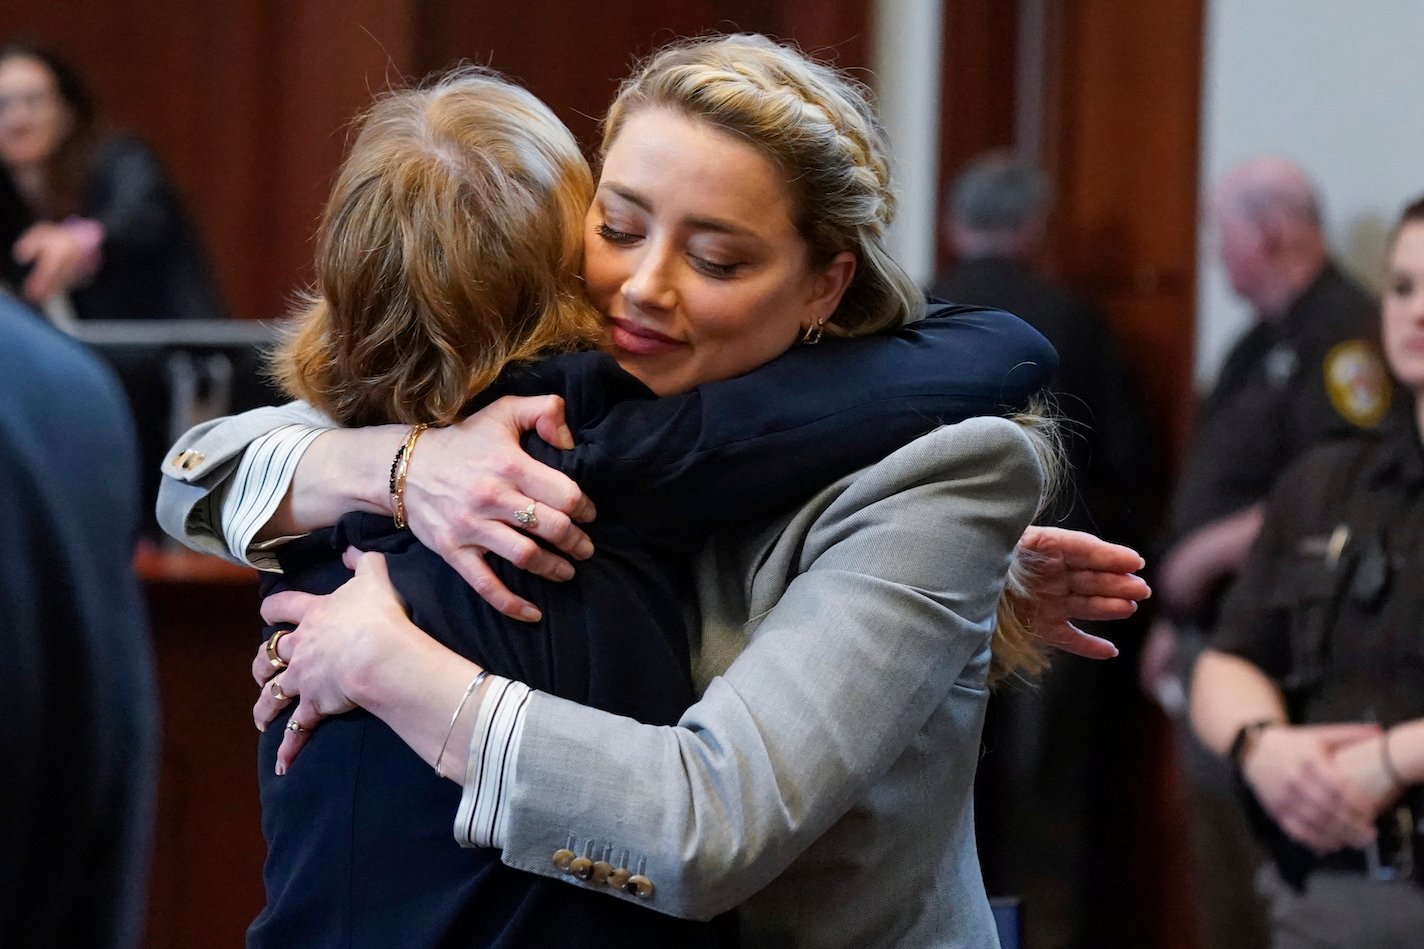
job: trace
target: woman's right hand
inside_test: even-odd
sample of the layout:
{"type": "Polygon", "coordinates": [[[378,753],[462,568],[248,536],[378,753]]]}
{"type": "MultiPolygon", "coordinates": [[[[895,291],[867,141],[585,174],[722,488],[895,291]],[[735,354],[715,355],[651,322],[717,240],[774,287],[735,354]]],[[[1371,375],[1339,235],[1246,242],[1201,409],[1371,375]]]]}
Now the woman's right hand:
{"type": "Polygon", "coordinates": [[[1267,813],[1290,837],[1320,853],[1328,853],[1344,847],[1363,847],[1374,837],[1374,812],[1366,795],[1355,787],[1334,760],[1337,752],[1352,744],[1380,736],[1378,725],[1348,723],[1344,724],[1295,726],[1281,725],[1264,728],[1242,758],[1242,775],[1267,813]]]}
{"type": "Polygon", "coordinates": [[[594,544],[577,524],[595,519],[594,506],[571,478],[530,458],[520,447],[520,433],[532,428],[548,443],[566,450],[575,446],[565,421],[563,400],[556,396],[502,398],[453,426],[426,431],[420,438],[407,472],[405,504],[411,529],[423,543],[441,556],[476,592],[500,612],[517,619],[537,621],[541,614],[535,605],[512,593],[496,576],[484,559],[492,553],[527,571],[554,580],[568,580],[575,572],[568,560],[534,542],[535,536],[577,561],[592,556],[594,544]],[[533,504],[538,526],[521,526],[515,516],[533,504]]]}

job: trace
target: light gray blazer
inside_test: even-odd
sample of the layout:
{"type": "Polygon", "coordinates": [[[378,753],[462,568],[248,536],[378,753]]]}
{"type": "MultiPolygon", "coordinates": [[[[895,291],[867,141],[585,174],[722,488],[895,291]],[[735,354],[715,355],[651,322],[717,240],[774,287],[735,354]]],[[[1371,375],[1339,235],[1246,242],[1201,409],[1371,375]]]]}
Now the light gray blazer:
{"type": "MultiPolygon", "coordinates": [[[[997,940],[978,865],[973,829],[972,787],[985,705],[992,619],[1015,543],[1036,511],[1044,476],[1024,432],[1012,422],[985,417],[942,428],[822,492],[799,511],[764,530],[720,538],[703,554],[698,572],[703,634],[694,645],[701,698],[675,727],[648,726],[542,694],[532,697],[514,776],[504,863],[682,916],[704,918],[740,905],[746,945],[761,947],[993,947],[997,940]],[[564,848],[647,876],[655,890],[645,899],[567,875],[551,859],[564,848]]],[[[194,491],[165,484],[163,523],[196,525],[194,491]]],[[[223,466],[220,428],[174,450],[203,450],[205,460],[180,473],[191,486],[202,466],[223,466]]]]}

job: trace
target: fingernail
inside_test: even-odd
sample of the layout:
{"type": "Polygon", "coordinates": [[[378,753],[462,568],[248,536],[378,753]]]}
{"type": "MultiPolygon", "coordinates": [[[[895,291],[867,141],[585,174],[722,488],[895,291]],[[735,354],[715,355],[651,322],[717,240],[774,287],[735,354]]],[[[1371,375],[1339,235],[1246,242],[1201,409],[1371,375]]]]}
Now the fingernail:
{"type": "Polygon", "coordinates": [[[560,562],[555,569],[555,579],[562,581],[566,581],[572,579],[575,574],[574,568],[566,562],[560,562]]]}
{"type": "Polygon", "coordinates": [[[537,609],[532,607],[528,607],[520,610],[519,618],[528,622],[538,622],[542,617],[542,613],[537,609]]]}
{"type": "Polygon", "coordinates": [[[265,724],[261,723],[255,723],[257,730],[261,733],[265,733],[265,728],[266,728],[265,724]]]}
{"type": "Polygon", "coordinates": [[[286,767],[281,761],[277,761],[275,772],[277,776],[284,776],[286,772],[286,767]]]}
{"type": "Polygon", "coordinates": [[[572,450],[575,446],[574,440],[570,428],[566,425],[561,425],[558,430],[558,434],[560,438],[560,447],[566,450],[572,450]]]}
{"type": "Polygon", "coordinates": [[[585,538],[576,545],[573,551],[573,555],[579,559],[587,559],[591,558],[594,552],[594,547],[592,541],[585,538]]]}

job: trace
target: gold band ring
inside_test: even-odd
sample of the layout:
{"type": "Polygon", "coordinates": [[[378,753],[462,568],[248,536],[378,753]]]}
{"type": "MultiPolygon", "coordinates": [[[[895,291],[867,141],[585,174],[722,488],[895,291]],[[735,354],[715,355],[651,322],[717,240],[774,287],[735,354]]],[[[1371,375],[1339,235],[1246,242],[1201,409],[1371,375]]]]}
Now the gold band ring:
{"type": "Polygon", "coordinates": [[[274,677],[271,681],[270,686],[273,697],[280,701],[286,701],[292,698],[283,691],[280,682],[280,677],[274,677]]]}
{"type": "Polygon", "coordinates": [[[282,628],[275,631],[266,642],[266,654],[273,668],[278,672],[288,667],[288,663],[280,657],[278,645],[282,637],[290,633],[291,629],[282,628]]]}

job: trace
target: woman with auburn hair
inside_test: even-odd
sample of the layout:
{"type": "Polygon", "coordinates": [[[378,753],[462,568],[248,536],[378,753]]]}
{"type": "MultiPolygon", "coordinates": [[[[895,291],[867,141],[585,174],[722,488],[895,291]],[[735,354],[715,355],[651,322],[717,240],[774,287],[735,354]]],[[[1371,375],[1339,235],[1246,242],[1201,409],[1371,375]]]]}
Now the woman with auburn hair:
{"type": "MultiPolygon", "coordinates": [[[[930,433],[855,478],[839,480],[791,518],[724,536],[698,583],[704,622],[694,671],[707,693],[667,728],[538,693],[432,640],[416,606],[408,617],[389,580],[397,561],[348,551],[357,577],[328,598],[285,592],[264,602],[264,617],[299,626],[272,638],[253,664],[260,681],[290,663],[264,690],[254,715],[265,725],[301,694],[284,732],[280,769],[324,718],[360,705],[460,786],[455,836],[464,844],[501,846],[504,864],[678,917],[706,919],[757,893],[743,918],[743,933],[757,939],[788,928],[805,944],[930,944],[952,932],[960,942],[992,942],[992,925],[978,876],[968,807],[994,620],[1015,543],[1041,497],[1045,457],[1033,428],[982,417],[930,433]],[[862,874],[884,870],[925,900],[916,908],[874,895],[862,874]],[[848,872],[808,889],[805,874],[828,858],[848,872]]],[[[404,426],[270,435],[238,458],[228,446],[301,411],[230,420],[197,444],[220,457],[227,498],[214,505],[208,467],[170,471],[168,520],[220,516],[227,541],[245,554],[259,524],[269,533],[316,526],[328,512],[368,506],[367,522],[410,516],[415,533],[430,525],[435,549],[509,613],[533,608],[499,584],[538,594],[548,625],[566,625],[559,597],[574,584],[597,585],[629,524],[666,557],[709,527],[769,515],[806,491],[783,482],[836,477],[821,458],[888,439],[907,416],[924,432],[925,397],[953,392],[951,417],[992,410],[1022,385],[1014,371],[1045,357],[1037,342],[1018,350],[1003,335],[1015,322],[991,311],[969,311],[856,340],[794,347],[795,340],[894,328],[911,315],[909,285],[880,243],[893,211],[882,134],[859,89],[831,70],[756,36],[699,41],[661,54],[633,83],[685,66],[690,91],[724,82],[741,86],[744,111],[773,110],[766,128],[801,127],[782,152],[735,123],[738,96],[724,96],[722,116],[675,98],[632,105],[607,137],[600,188],[588,212],[583,273],[590,299],[606,317],[609,353],[663,400],[628,401],[656,423],[589,425],[569,399],[571,433],[543,427],[568,453],[524,439],[533,455],[579,477],[600,506],[599,549],[568,586],[546,585],[503,560],[473,566],[428,499],[470,438],[524,410],[498,406],[444,431],[404,426]],[[248,476],[282,453],[288,436],[310,446],[281,480],[254,491],[248,476]],[[379,440],[394,490],[366,481],[379,440]]],[[[531,534],[586,558],[589,539],[542,501],[501,493],[502,525],[526,528],[511,558],[557,577],[564,562],[533,545],[531,534]]],[[[648,658],[623,638],[643,618],[628,585],[608,635],[622,661],[648,658]]],[[[510,648],[560,651],[567,633],[515,629],[510,648]]],[[[344,715],[330,721],[279,785],[300,776],[344,715]]],[[[671,648],[682,622],[651,625],[671,648]]],[[[1006,621],[998,632],[1028,642],[1023,627],[1006,621]]],[[[653,685],[644,673],[617,696],[653,685]]],[[[565,482],[546,478],[539,492],[556,493],[565,482]]],[[[678,590],[640,591],[651,602],[678,590]]],[[[1110,576],[1104,590],[1133,588],[1110,576]]]]}

